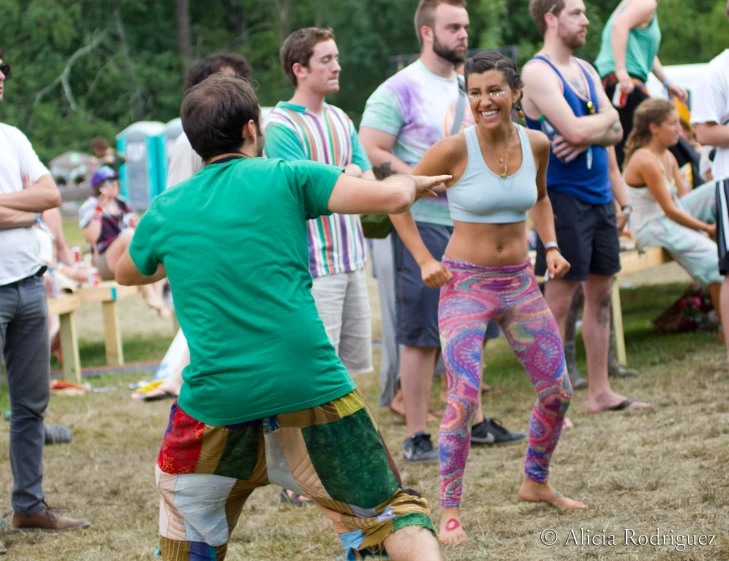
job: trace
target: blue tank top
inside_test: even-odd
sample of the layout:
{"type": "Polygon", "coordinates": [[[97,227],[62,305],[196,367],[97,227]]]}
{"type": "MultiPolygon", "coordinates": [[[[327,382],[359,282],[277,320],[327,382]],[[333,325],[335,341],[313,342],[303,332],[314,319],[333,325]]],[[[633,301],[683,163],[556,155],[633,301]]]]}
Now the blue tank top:
{"type": "Polygon", "coordinates": [[[536,203],[537,197],[536,175],[537,171],[527,132],[523,127],[517,124],[516,128],[522,151],[522,165],[513,176],[503,178],[489,169],[483,158],[475,126],[464,129],[468,153],[467,167],[462,177],[447,192],[451,218],[461,222],[498,224],[503,223],[514,223],[526,220],[527,211],[536,203]]]}
{"type": "MultiPolygon", "coordinates": [[[[610,203],[613,199],[608,173],[609,164],[607,151],[605,147],[593,144],[589,149],[581,154],[574,161],[567,163],[563,162],[550,151],[550,158],[547,173],[547,185],[549,190],[570,195],[584,202],[596,205],[610,203]]],[[[587,101],[580,97],[567,83],[564,78],[554,65],[545,57],[538,55],[533,58],[547,63],[555,72],[562,81],[565,99],[577,117],[583,117],[591,114],[587,101]]],[[[599,111],[596,89],[592,78],[578,61],[579,67],[586,79],[595,112],[599,111]]],[[[541,130],[541,122],[537,120],[526,117],[527,126],[531,129],[541,130]]]]}

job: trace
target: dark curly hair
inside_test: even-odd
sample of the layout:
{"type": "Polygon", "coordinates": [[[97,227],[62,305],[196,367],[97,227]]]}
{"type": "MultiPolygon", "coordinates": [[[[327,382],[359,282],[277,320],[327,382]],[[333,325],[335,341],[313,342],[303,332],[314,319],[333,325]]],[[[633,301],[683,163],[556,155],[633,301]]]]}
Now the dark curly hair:
{"type": "Polygon", "coordinates": [[[186,73],[184,81],[184,86],[186,91],[203,81],[213,74],[219,72],[222,68],[229,67],[234,71],[236,77],[245,79],[250,81],[253,71],[246,58],[241,55],[227,51],[219,51],[201,60],[194,61],[189,67],[186,73]]]}
{"type": "Polygon", "coordinates": [[[516,64],[512,59],[497,51],[489,51],[479,53],[466,61],[464,68],[464,76],[467,89],[469,74],[481,74],[491,70],[497,70],[502,73],[506,82],[512,90],[519,88],[523,95],[523,90],[524,84],[522,80],[516,64]]]}

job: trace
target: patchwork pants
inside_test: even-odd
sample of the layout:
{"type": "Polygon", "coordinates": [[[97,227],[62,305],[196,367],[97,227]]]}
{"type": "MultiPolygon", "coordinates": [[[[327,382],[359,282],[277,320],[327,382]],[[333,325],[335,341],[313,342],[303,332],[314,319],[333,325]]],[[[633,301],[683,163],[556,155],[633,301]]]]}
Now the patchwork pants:
{"type": "Polygon", "coordinates": [[[427,502],[416,493],[402,487],[399,474],[360,392],[356,390],[346,396],[313,408],[229,426],[211,426],[193,419],[175,403],[172,407],[169,424],[158,459],[156,477],[160,496],[160,551],[162,559],[170,561],[219,561],[225,558],[228,542],[246,500],[256,488],[273,483],[313,499],[322,511],[331,518],[349,559],[355,559],[356,551],[382,553],[384,540],[395,531],[407,526],[420,526],[434,532],[427,502]]]}

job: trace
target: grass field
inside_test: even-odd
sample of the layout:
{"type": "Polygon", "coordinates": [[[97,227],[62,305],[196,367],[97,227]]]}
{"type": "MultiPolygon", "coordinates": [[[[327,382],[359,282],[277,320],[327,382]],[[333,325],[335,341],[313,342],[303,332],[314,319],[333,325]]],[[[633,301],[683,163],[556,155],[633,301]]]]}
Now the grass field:
{"type": "MultiPolygon", "coordinates": [[[[446,560],[663,560],[729,560],[729,374],[723,349],[711,333],[661,335],[652,331],[649,320],[676,299],[686,285],[675,284],[622,291],[629,360],[642,373],[638,379],[613,382],[619,392],[654,403],[654,411],[594,414],[585,412],[585,392],[577,392],[569,413],[576,427],[564,433],[553,459],[552,484],[566,495],[586,502],[588,511],[560,512],[544,506],[519,503],[517,498],[525,450],[523,443],[501,448],[473,447],[465,479],[463,512],[470,543],[443,550],[446,560]],[[667,535],[714,535],[714,545],[687,547],[682,553],[669,546],[638,545],[641,536],[655,534],[657,528],[667,535]],[[615,534],[616,546],[576,545],[569,532],[573,529],[579,544],[582,535],[604,540],[615,534]],[[560,538],[552,548],[541,544],[540,533],[552,528],[560,538]],[[625,545],[625,529],[635,532],[636,545],[625,545]]],[[[45,487],[49,503],[71,514],[88,517],[94,525],[87,530],[63,535],[0,535],[14,561],[151,560],[157,544],[157,499],[153,476],[154,464],[168,416],[170,402],[146,404],[130,400],[127,386],[143,375],[105,375],[90,382],[96,387],[113,387],[112,391],[52,398],[47,422],[67,424],[75,433],[72,444],[47,447],[45,457],[45,487]]],[[[313,509],[295,509],[278,504],[276,487],[258,490],[246,505],[239,524],[232,536],[228,560],[253,561],[285,560],[312,561],[335,560],[342,550],[327,520],[313,509]]],[[[483,397],[486,414],[500,419],[509,428],[525,430],[534,396],[529,381],[502,338],[487,349],[486,381],[503,393],[483,397]]],[[[128,361],[160,360],[174,333],[134,298],[125,300],[121,315],[128,361]]],[[[411,465],[399,459],[405,427],[386,410],[375,410],[381,430],[393,453],[405,483],[421,491],[433,506],[436,524],[439,485],[437,464],[411,465]]],[[[83,365],[103,364],[103,346],[90,323],[101,325],[93,309],[80,318],[83,365]]],[[[11,482],[6,430],[0,436],[0,488],[4,513],[9,511],[11,482]]],[[[371,405],[376,404],[379,387],[378,373],[354,377],[371,405]]],[[[8,409],[7,390],[1,387],[0,408],[8,409]]],[[[438,404],[438,384],[434,385],[433,406],[438,404]]]]}

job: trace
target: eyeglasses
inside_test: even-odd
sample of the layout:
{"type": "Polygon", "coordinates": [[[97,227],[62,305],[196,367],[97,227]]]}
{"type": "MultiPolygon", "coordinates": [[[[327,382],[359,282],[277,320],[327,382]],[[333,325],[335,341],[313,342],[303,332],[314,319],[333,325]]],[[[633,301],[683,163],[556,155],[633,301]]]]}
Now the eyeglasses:
{"type": "Polygon", "coordinates": [[[2,62],[1,64],[0,62],[0,72],[4,75],[5,79],[9,78],[10,77],[11,69],[10,65],[6,63],[2,62]]]}
{"type": "Polygon", "coordinates": [[[557,4],[556,3],[552,5],[547,12],[548,13],[555,14],[556,8],[557,8],[557,4]]]}
{"type": "MultiPolygon", "coordinates": [[[[496,97],[500,97],[506,94],[506,91],[502,90],[493,90],[495,91],[490,91],[486,94],[490,98],[496,97]]],[[[483,93],[479,92],[472,92],[467,95],[471,99],[481,99],[483,93]]]]}

